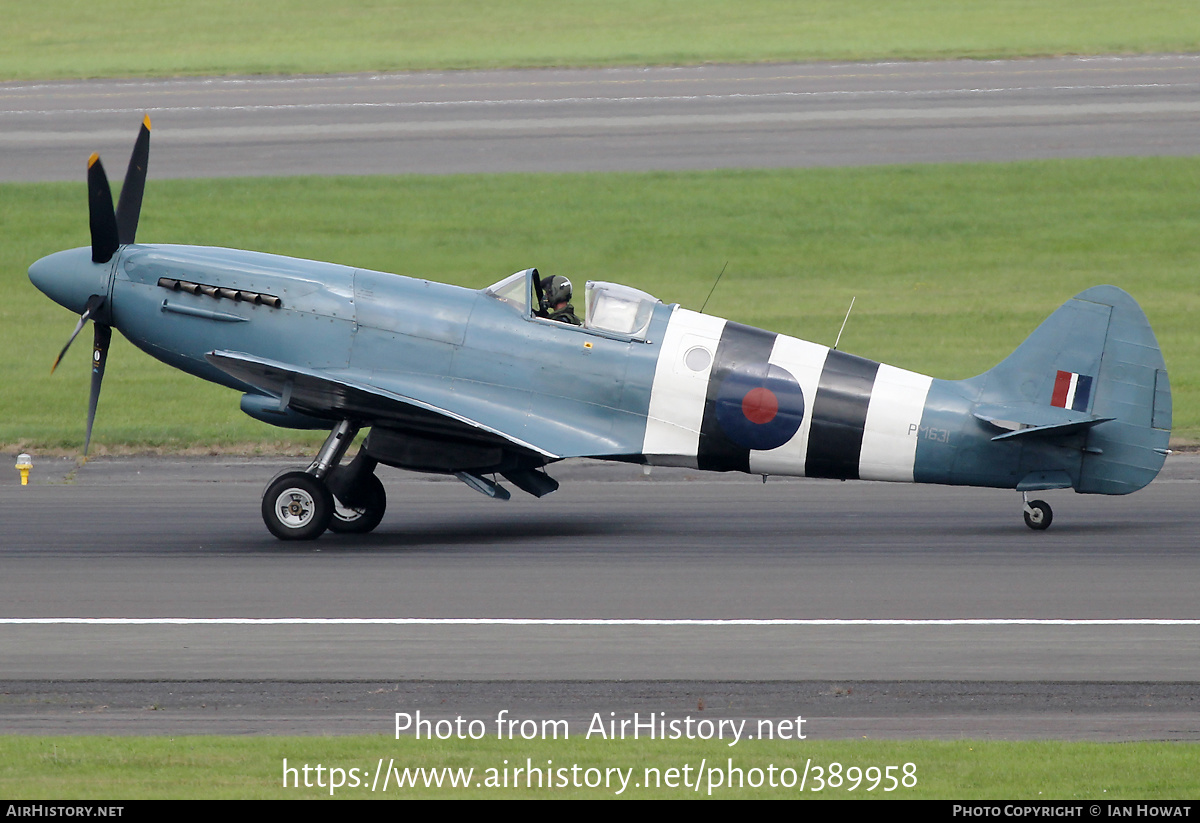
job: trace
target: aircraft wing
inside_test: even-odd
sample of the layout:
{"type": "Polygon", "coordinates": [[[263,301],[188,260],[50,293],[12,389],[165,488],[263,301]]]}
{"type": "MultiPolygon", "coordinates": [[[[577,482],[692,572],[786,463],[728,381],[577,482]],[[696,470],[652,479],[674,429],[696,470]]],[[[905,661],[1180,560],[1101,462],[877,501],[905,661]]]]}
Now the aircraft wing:
{"type": "Polygon", "coordinates": [[[214,366],[244,383],[281,398],[281,404],[303,413],[323,418],[352,418],[368,425],[377,425],[469,440],[517,447],[553,459],[563,456],[512,434],[439,404],[370,384],[363,375],[346,375],[322,369],[310,369],[231,351],[212,351],[205,358],[214,366]]]}

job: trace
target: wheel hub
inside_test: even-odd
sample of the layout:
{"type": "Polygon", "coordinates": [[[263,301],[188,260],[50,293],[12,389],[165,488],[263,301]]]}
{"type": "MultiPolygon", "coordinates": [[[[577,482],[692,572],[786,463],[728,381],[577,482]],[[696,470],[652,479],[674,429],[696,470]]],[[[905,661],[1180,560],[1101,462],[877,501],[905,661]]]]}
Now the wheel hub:
{"type": "Polygon", "coordinates": [[[306,524],[312,517],[315,505],[311,496],[301,490],[289,489],[279,496],[279,502],[280,520],[289,527],[297,528],[306,524]]]}

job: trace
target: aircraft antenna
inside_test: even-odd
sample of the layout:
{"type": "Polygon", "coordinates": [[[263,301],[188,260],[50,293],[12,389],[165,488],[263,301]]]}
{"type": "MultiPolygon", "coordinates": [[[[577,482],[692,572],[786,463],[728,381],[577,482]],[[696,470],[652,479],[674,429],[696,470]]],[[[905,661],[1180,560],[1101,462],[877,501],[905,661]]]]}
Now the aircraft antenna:
{"type": "Polygon", "coordinates": [[[833,348],[835,351],[840,343],[840,339],[847,323],[854,304],[855,298],[853,295],[851,302],[836,339],[833,348]]]}
{"type": "Polygon", "coordinates": [[[713,286],[710,290],[710,292],[703,305],[700,313],[704,313],[705,308],[716,288],[728,265],[728,261],[726,261],[713,286]]]}

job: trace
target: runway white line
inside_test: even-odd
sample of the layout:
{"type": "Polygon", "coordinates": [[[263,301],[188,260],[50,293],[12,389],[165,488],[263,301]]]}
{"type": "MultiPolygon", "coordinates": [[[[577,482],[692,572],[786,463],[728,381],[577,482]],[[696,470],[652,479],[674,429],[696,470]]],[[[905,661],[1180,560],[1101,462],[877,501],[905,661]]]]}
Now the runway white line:
{"type": "Polygon", "coordinates": [[[921,98],[1088,91],[1120,91],[1156,89],[1194,90],[1200,83],[1180,83],[1107,84],[1101,85],[990,87],[982,88],[842,90],[765,92],[620,96],[595,95],[527,98],[465,99],[400,101],[357,101],[343,102],[199,105],[71,108],[67,109],[22,109],[0,110],[0,117],[28,116],[68,116],[110,114],[147,114],[155,117],[167,113],[269,112],[431,108],[529,106],[572,104],[634,104],[638,103],[775,101],[829,99],[841,100],[883,97],[892,98],[921,98]]]}
{"type": "Polygon", "coordinates": [[[712,627],[735,626],[1013,626],[1200,626],[1200,619],[1143,618],[1083,619],[1049,618],[856,619],[719,618],[611,618],[320,618],[196,618],[174,617],[146,618],[102,618],[52,617],[48,618],[0,618],[0,625],[173,625],[196,626],[231,625],[410,625],[549,626],[708,626],[712,627]]]}

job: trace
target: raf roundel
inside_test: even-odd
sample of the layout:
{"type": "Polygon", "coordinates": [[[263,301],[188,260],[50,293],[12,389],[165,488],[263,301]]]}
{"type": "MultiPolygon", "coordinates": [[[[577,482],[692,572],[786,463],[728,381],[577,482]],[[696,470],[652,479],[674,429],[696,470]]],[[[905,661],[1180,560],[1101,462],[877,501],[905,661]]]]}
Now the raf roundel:
{"type": "Polygon", "coordinates": [[[788,442],[798,431],[804,416],[804,398],[798,382],[787,370],[770,364],[766,374],[753,374],[745,372],[734,372],[727,376],[719,387],[716,402],[717,419],[726,436],[736,444],[751,450],[768,450],[777,448],[788,442]]]}

